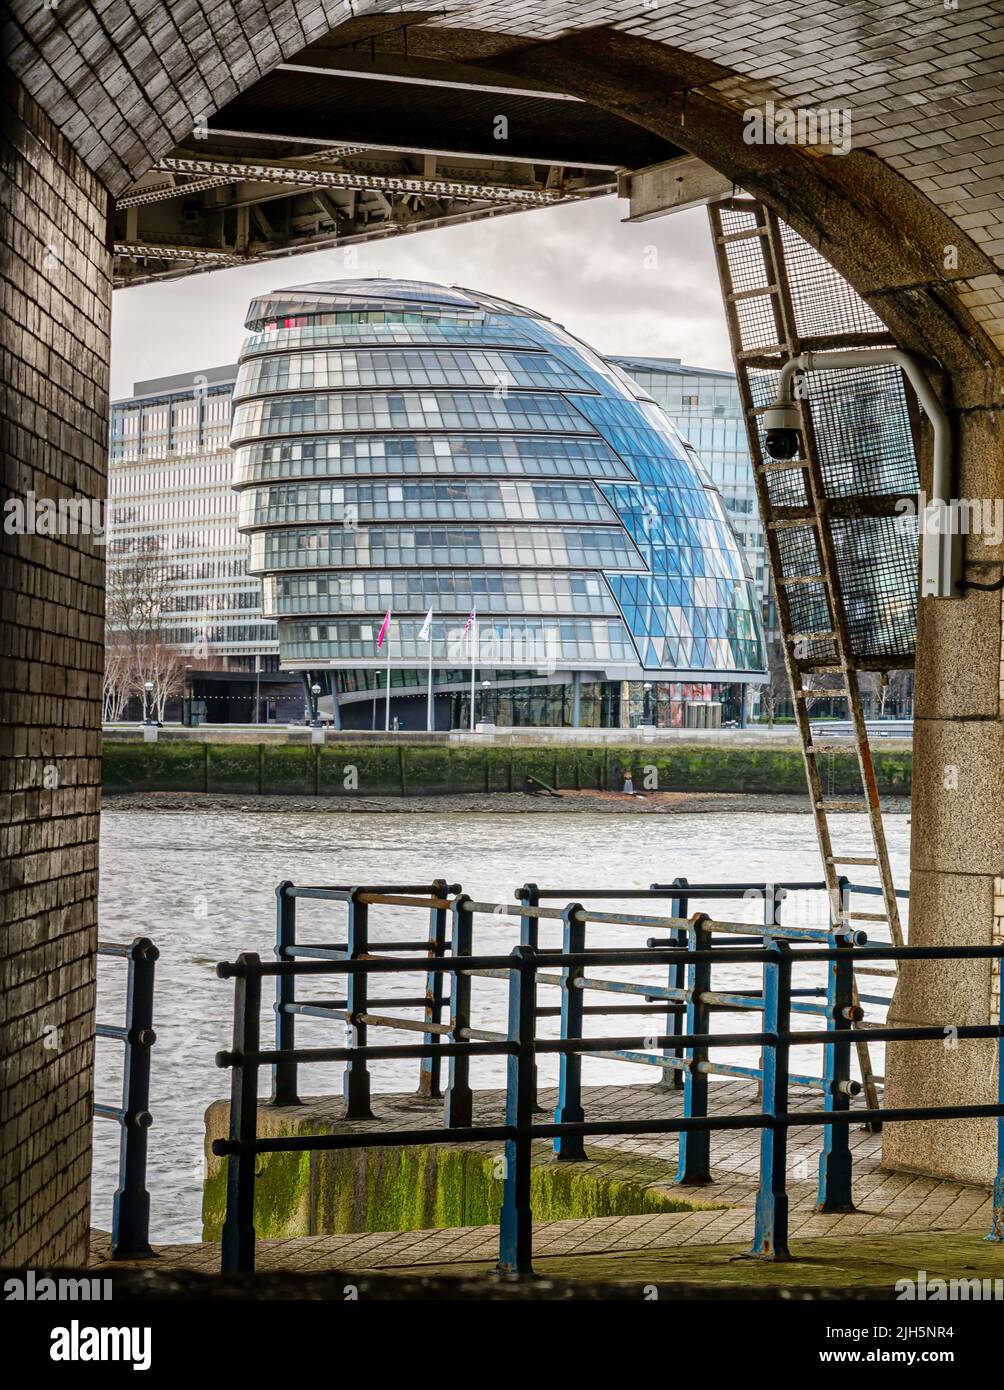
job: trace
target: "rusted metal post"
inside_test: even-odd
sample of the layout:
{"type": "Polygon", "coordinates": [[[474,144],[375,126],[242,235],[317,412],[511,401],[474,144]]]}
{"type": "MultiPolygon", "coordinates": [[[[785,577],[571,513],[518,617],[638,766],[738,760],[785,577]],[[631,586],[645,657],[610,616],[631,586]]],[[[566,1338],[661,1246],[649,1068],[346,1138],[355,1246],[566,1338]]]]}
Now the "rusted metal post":
{"type": "MultiPolygon", "coordinates": [[[[536,951],[539,944],[539,919],[533,914],[524,914],[520,915],[520,944],[527,946],[536,951]]],[[[540,902],[538,885],[534,883],[527,883],[517,890],[516,897],[525,907],[536,908],[540,902]]],[[[539,1082],[536,1062],[534,1062],[533,1077],[533,1107],[536,1112],[541,1110],[538,1099],[539,1082]]],[[[533,1004],[535,1012],[537,1004],[536,972],[533,972],[530,982],[533,993],[533,1004]]]]}
{"type": "MultiPolygon", "coordinates": [[[[679,1007],[679,1000],[670,1000],[667,1008],[666,1025],[666,1035],[671,1036],[683,1033],[684,1019],[679,1007]]],[[[683,1089],[685,1084],[682,1068],[667,1065],[663,1070],[661,1085],[673,1089],[683,1089]]],[[[686,985],[686,966],[682,963],[669,965],[667,983],[670,988],[683,991],[686,985]]],[[[670,917],[685,919],[689,909],[689,898],[684,890],[679,895],[671,898],[669,906],[670,917]]],[[[673,932],[673,938],[681,950],[686,950],[688,937],[685,929],[673,932]]],[[[664,1058],[682,1058],[680,1046],[669,1046],[663,1052],[664,1058]]],[[[682,876],[673,880],[672,887],[686,890],[689,881],[682,876]]]]}
{"type": "MultiPolygon", "coordinates": [[[[853,949],[848,941],[846,929],[837,929],[829,934],[828,946],[841,952],[840,959],[828,961],[827,999],[828,1013],[827,1028],[832,1031],[833,1043],[824,1048],[824,1109],[841,1114],[849,1109],[851,1096],[851,1032],[853,1025],[853,949]]],[[[823,1213],[855,1211],[852,1197],[852,1165],[849,1124],[825,1125],[819,1164],[816,1210],[823,1213]]]]}
{"type": "MultiPolygon", "coordinates": [[[[346,1119],[372,1118],[370,1098],[370,1077],[365,1059],[353,1055],[346,1064],[343,1079],[343,1093],[346,1119]]],[[[357,1049],[366,1047],[368,1027],[360,1018],[367,1010],[368,981],[365,971],[348,973],[346,989],[348,1046],[357,1049]]],[[[348,901],[348,958],[353,960],[362,959],[368,954],[368,904],[359,900],[363,890],[354,888],[348,901]]]]}
{"type": "MultiPolygon", "coordinates": [[[[682,1185],[705,1185],[712,1181],[710,1171],[710,1132],[705,1129],[680,1132],[678,1166],[675,1181],[682,1185]]],[[[710,1009],[704,997],[711,987],[711,962],[695,962],[687,966],[687,1000],[686,1033],[693,1035],[708,1035],[710,1028],[710,1009]]],[[[708,1074],[701,1066],[708,1061],[708,1048],[697,1045],[688,1049],[689,1065],[684,1072],[684,1118],[707,1118],[708,1110],[708,1074]]],[[[712,937],[707,914],[695,914],[688,930],[688,946],[691,951],[711,952],[712,937]]]]}
{"type": "Polygon", "coordinates": [[[147,1132],[152,1121],[149,1111],[151,1049],[156,1037],[153,1026],[155,963],[159,956],[157,948],[147,937],[135,938],[128,949],[127,1007],[120,1148],[119,1185],[114,1195],[111,1250],[114,1258],[126,1258],[150,1253],[149,1240],[150,1197],[146,1187],[147,1151],[147,1132]]]}
{"type": "MultiPolygon", "coordinates": [[[[560,1058],[558,1103],[554,1116],[555,1123],[581,1123],[584,1119],[581,1097],[581,1054],[562,1052],[560,1058]]],[[[585,971],[581,966],[564,966],[562,974],[561,1015],[561,1040],[578,1040],[583,1036],[584,992],[581,982],[585,971]]],[[[563,910],[563,953],[567,955],[584,953],[586,940],[586,926],[582,904],[572,903],[563,910]]],[[[583,1161],[586,1157],[582,1136],[558,1136],[554,1141],[554,1151],[557,1159],[565,1161],[583,1161]]]]}
{"type": "MultiPolygon", "coordinates": [[[[274,954],[278,961],[294,960],[293,950],[296,944],[296,898],[289,892],[294,886],[292,881],[284,880],[276,886],[276,936],[274,954]]],[[[275,986],[275,1023],[276,1051],[292,1053],[295,1048],[296,1016],[285,1007],[295,1003],[295,976],[290,975],[277,975],[275,986]]],[[[272,1093],[270,1103],[278,1106],[299,1105],[298,1088],[298,1069],[295,1060],[281,1060],[272,1066],[272,1093]]]]}
{"type": "MultiPolygon", "coordinates": [[[[449,1080],[444,1109],[444,1123],[449,1128],[467,1127],[472,1123],[472,1093],[469,1081],[470,1064],[468,1055],[452,1055],[449,1060],[449,1080]]],[[[451,1001],[451,1042],[466,1043],[470,1040],[471,975],[457,968],[452,974],[451,1001]]],[[[457,962],[473,954],[473,914],[469,905],[473,900],[465,893],[453,901],[451,951],[457,962]]]]}
{"type": "MultiPolygon", "coordinates": [[[[443,1006],[443,972],[434,970],[427,973],[426,990],[425,1022],[436,1025],[440,1024],[443,1006]]],[[[437,1054],[421,1059],[418,1094],[425,1097],[441,1098],[441,1059],[437,1054]]],[[[431,960],[439,960],[445,955],[447,908],[433,906],[430,910],[429,933],[429,955],[431,960]]],[[[436,879],[432,885],[433,898],[444,900],[448,891],[446,879],[436,879]]],[[[427,1046],[433,1046],[439,1039],[439,1034],[425,1033],[423,1040],[427,1046]]]]}
{"type": "Polygon", "coordinates": [[[512,952],[514,963],[509,976],[508,1040],[518,1049],[507,1058],[506,1125],[511,1134],[505,1141],[504,1158],[503,1199],[500,1216],[498,1273],[510,1275],[532,1275],[532,1229],[531,1186],[533,1090],[535,1026],[535,994],[536,954],[531,946],[519,945],[512,952]]]}
{"type": "Polygon", "coordinates": [[[243,953],[238,957],[235,993],[229,1139],[236,1146],[227,1157],[227,1190],[226,1215],[222,1232],[221,1273],[248,1272],[255,1268],[254,1208],[256,1157],[255,1153],[258,1068],[256,1057],[259,1049],[261,990],[260,959],[257,954],[243,953]]]}
{"type": "Polygon", "coordinates": [[[767,1122],[760,1132],[760,1182],[755,1207],[755,1229],[751,1256],[773,1261],[788,1261],[788,1200],[786,1187],[787,1125],[777,1122],[788,1110],[789,1043],[783,1040],[790,1030],[791,958],[788,942],[774,938],[764,944],[769,956],[764,965],[764,1033],[772,1036],[773,1041],[764,1047],[762,1114],[767,1122]]]}

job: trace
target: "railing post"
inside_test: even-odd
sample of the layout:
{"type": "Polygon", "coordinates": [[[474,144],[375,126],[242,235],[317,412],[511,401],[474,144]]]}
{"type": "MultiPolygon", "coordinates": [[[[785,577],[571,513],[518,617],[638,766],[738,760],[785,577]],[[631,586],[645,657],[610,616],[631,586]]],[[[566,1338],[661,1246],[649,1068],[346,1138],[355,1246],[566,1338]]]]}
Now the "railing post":
{"type": "Polygon", "coordinates": [[[128,954],[126,1025],[128,1037],[125,1047],[123,1078],[123,1117],[120,1140],[119,1185],[114,1195],[111,1252],[116,1259],[150,1254],[149,1237],[150,1196],[146,1188],[147,1130],[150,1124],[149,1097],[152,1046],[156,1039],[153,1026],[155,963],[159,956],[158,950],[148,938],[140,937],[132,941],[128,954]]]}
{"type": "MultiPolygon", "coordinates": [[[[438,1054],[421,1059],[418,1091],[418,1095],[430,1098],[441,1098],[441,1059],[438,1054]]],[[[426,981],[425,1023],[440,1024],[443,1005],[443,973],[439,971],[428,971],[426,981]]],[[[430,909],[429,932],[429,958],[439,962],[445,954],[447,909],[434,907],[430,909]]],[[[433,881],[432,888],[434,897],[442,900],[446,898],[447,884],[445,878],[433,881]]],[[[441,1034],[427,1033],[422,1036],[425,1046],[432,1046],[440,1041],[441,1034]]]]}
{"type": "Polygon", "coordinates": [[[254,1150],[257,1119],[258,1065],[261,995],[260,959],[257,954],[242,953],[238,958],[239,973],[236,978],[233,1032],[229,1139],[239,1147],[227,1157],[227,1203],[222,1235],[221,1273],[248,1272],[255,1268],[255,1241],[254,1212],[256,1157],[254,1150]]]}
{"type": "MultiPolygon", "coordinates": [[[[845,928],[829,932],[829,947],[840,952],[839,959],[828,961],[827,976],[828,1031],[832,1033],[833,1043],[824,1047],[824,1110],[836,1113],[846,1112],[850,1106],[850,1082],[853,992],[853,950],[848,941],[845,928]]],[[[850,1212],[855,1210],[852,1198],[852,1165],[849,1124],[825,1125],[819,1163],[816,1211],[821,1213],[850,1212]]]]}
{"type": "MultiPolygon", "coordinates": [[[[554,1116],[555,1123],[581,1123],[584,1119],[581,1097],[581,1054],[562,1052],[560,1056],[558,1100],[554,1116]]],[[[584,994],[581,982],[585,972],[582,966],[566,966],[562,972],[561,1017],[561,1040],[577,1040],[583,1036],[584,994]]],[[[563,953],[567,955],[584,953],[586,940],[586,926],[582,904],[574,903],[563,909],[563,953]]],[[[586,1157],[582,1135],[556,1137],[553,1149],[558,1160],[582,1162],[586,1157]]]]}
{"type": "MultiPolygon", "coordinates": [[[[343,1093],[346,1119],[372,1119],[370,1099],[370,1078],[365,1059],[353,1055],[346,1064],[343,1079],[343,1093]]],[[[360,1018],[367,1010],[368,984],[366,972],[353,972],[346,975],[346,1005],[349,1018],[347,1030],[350,1034],[348,1045],[355,1050],[366,1046],[368,1027],[360,1018]]],[[[368,904],[359,900],[362,890],[354,888],[348,901],[347,955],[350,960],[363,960],[368,953],[368,904]]]]}
{"type": "Polygon", "coordinates": [[[505,1142],[504,1159],[503,1198],[500,1217],[498,1273],[512,1275],[532,1275],[532,1220],[531,1199],[532,1115],[534,1106],[535,1008],[536,953],[530,945],[519,945],[512,952],[514,963],[509,973],[508,1037],[518,1050],[507,1058],[506,1125],[511,1133],[505,1142]]]}
{"type": "MultiPolygon", "coordinates": [[[[705,1185],[712,1181],[710,1170],[710,1132],[705,1129],[680,1132],[678,1166],[675,1181],[682,1185],[705,1185]]],[[[711,962],[690,963],[687,968],[687,999],[686,1032],[697,1035],[708,1035],[710,1026],[710,1008],[703,997],[711,988],[711,962]]],[[[708,1074],[700,1066],[708,1060],[708,1047],[697,1045],[687,1049],[689,1064],[684,1073],[684,1118],[706,1118],[708,1113],[708,1074]]],[[[695,914],[687,932],[690,950],[711,952],[711,940],[708,914],[695,914]]]]}
{"type": "MultiPolygon", "coordinates": [[[[668,1036],[681,1034],[683,1030],[683,1015],[679,1008],[680,1000],[670,1000],[667,1007],[666,1032],[668,1036]]],[[[675,963],[668,966],[667,983],[669,988],[684,991],[686,984],[686,966],[682,963],[675,963]]],[[[660,1085],[673,1089],[684,1089],[684,1072],[678,1067],[668,1066],[663,1069],[660,1085]]],[[[690,899],[684,891],[670,900],[669,915],[674,918],[687,918],[690,899]]],[[[681,950],[686,950],[688,938],[686,928],[673,931],[673,939],[681,950]]],[[[677,1046],[670,1046],[663,1051],[664,1058],[682,1058],[682,1050],[677,1046]]],[[[689,881],[683,876],[673,879],[672,887],[685,890],[689,881]]]]}
{"type": "MultiPolygon", "coordinates": [[[[520,943],[537,951],[539,943],[539,919],[534,915],[523,914],[520,918],[520,943]]],[[[517,891],[516,898],[526,907],[537,908],[540,902],[538,885],[534,883],[526,883],[517,891]]],[[[536,1062],[534,1062],[533,1075],[533,1108],[536,1112],[541,1110],[538,1099],[539,1084],[536,1062]]],[[[531,983],[533,994],[534,1017],[536,1022],[537,992],[537,978],[535,970],[532,975],[531,983]]]]}
{"type": "MultiPolygon", "coordinates": [[[[467,1127],[472,1123],[472,1094],[469,1082],[470,1064],[469,1055],[451,1056],[449,1060],[449,1079],[444,1108],[444,1125],[449,1128],[467,1127]]],[[[451,1043],[469,1043],[471,990],[472,982],[470,974],[457,969],[452,972],[451,997],[451,1043]]],[[[451,953],[456,960],[471,957],[473,949],[473,914],[468,905],[472,900],[469,895],[463,894],[454,900],[452,912],[451,953]]]]}
{"type": "Polygon", "coordinates": [[[764,965],[764,1033],[773,1036],[773,1042],[764,1046],[762,1114],[767,1122],[760,1133],[760,1181],[755,1207],[755,1230],[751,1255],[765,1260],[788,1261],[788,1202],[786,1185],[787,1125],[777,1123],[778,1117],[788,1113],[789,1044],[781,1038],[790,1030],[791,966],[790,948],[787,942],[776,938],[764,942],[768,957],[764,965]]]}
{"type": "MultiPolygon", "coordinates": [[[[296,942],[296,899],[289,892],[294,886],[292,881],[284,880],[276,886],[276,934],[274,954],[278,962],[296,959],[292,952],[296,942]]],[[[284,1006],[295,1003],[295,977],[291,975],[277,975],[275,987],[275,1026],[276,1050],[280,1052],[292,1052],[295,1047],[296,1019],[284,1006]]],[[[273,1065],[271,1104],[278,1106],[301,1104],[298,1094],[298,1069],[295,1060],[283,1060],[273,1065]]]]}

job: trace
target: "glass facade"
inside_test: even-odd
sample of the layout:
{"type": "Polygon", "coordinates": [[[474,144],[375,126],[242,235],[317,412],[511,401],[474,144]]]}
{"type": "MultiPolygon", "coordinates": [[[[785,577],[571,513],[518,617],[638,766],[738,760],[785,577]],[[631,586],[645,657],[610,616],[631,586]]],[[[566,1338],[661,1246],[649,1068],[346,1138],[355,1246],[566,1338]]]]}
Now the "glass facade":
{"type": "Polygon", "coordinates": [[[504,722],[622,723],[643,718],[638,699],[657,722],[685,723],[684,707],[763,678],[764,652],[757,594],[721,490],[659,404],[633,379],[552,322],[522,307],[471,291],[406,281],[346,280],[280,290],[252,303],[236,382],[231,433],[240,530],[249,538],[249,571],[262,577],[265,615],[277,621],[282,665],[309,673],[337,703],[336,718],[367,727],[373,694],[390,671],[392,694],[424,686],[430,655],[437,689],[451,705],[446,717],[460,723],[473,660],[479,682],[490,681],[504,722]],[[387,643],[378,652],[377,633],[388,608],[393,614],[387,643]],[[434,614],[428,641],[420,632],[428,610],[434,614]],[[538,722],[524,717],[530,708],[551,712],[538,722]]]}
{"type": "Polygon", "coordinates": [[[675,359],[620,357],[611,360],[644,388],[674,422],[684,437],[693,447],[723,497],[734,531],[740,539],[756,589],[767,633],[774,637],[777,628],[763,529],[759,513],[744,420],[736,378],[731,372],[687,366],[675,359]]]}
{"type": "Polygon", "coordinates": [[[136,384],[133,397],[111,403],[108,565],[113,576],[117,561],[128,564],[130,556],[156,552],[162,561],[157,576],[161,638],[195,660],[231,670],[274,670],[279,665],[276,623],[262,614],[260,581],[247,573],[247,544],[239,532],[232,485],[232,455],[229,445],[232,394],[237,366],[136,384]]]}

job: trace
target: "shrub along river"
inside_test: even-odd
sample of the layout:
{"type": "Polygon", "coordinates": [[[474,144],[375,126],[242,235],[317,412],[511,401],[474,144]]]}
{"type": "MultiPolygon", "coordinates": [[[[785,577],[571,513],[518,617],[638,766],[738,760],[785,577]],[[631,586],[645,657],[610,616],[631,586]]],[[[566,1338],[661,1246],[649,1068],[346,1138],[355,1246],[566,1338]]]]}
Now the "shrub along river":
{"type": "MultiPolygon", "coordinates": [[[[641,888],[682,875],[694,882],[817,880],[821,873],[809,814],[536,815],[427,812],[412,814],[127,810],[106,807],[102,816],[101,939],[116,942],[148,934],[160,948],[156,990],[149,1178],[154,1242],[199,1240],[204,1112],[210,1101],[227,1093],[229,1076],[214,1066],[214,1053],[230,1043],[234,985],[216,979],[215,964],[246,949],[272,958],[276,883],[285,878],[304,884],[419,883],[441,875],[482,901],[508,901],[524,881],[572,891],[618,887],[641,888]]],[[[118,1126],[96,1122],[92,1224],[108,1229],[117,1177],[118,1126]]],[[[310,901],[299,906],[299,937],[305,941],[343,940],[344,907],[310,901]]],[[[655,1068],[586,1058],[583,1063],[584,1084],[645,1084],[659,1077],[655,1068]]],[[[371,908],[372,940],[424,936],[428,914],[371,908]]],[[[102,960],[99,966],[99,1019],[122,1022],[125,970],[121,962],[102,960]]],[[[481,1028],[504,1028],[506,986],[499,980],[474,981],[474,1020],[481,1028]]],[[[120,1104],[121,1048],[107,1040],[98,1044],[98,1100],[120,1104]]],[[[518,925],[508,917],[478,917],[475,949],[505,954],[518,938],[518,925]]],[[[373,1092],[413,1091],[417,1084],[417,1062],[374,1063],[373,1092]]],[[[909,823],[905,815],[885,820],[897,884],[907,884],[909,823]]],[[[793,895],[783,920],[794,925],[819,925],[825,919],[822,895],[793,895]]],[[[870,851],[866,818],[849,814],[839,818],[840,849],[852,855],[870,851]]],[[[297,1039],[305,1046],[339,1045],[344,1037],[341,1023],[300,1020],[297,1039]]],[[[651,933],[642,928],[597,926],[589,932],[590,945],[637,946],[651,933]]],[[[339,1093],[340,1068],[322,1065],[304,1068],[301,1094],[339,1093]]],[[[656,1032],[652,1017],[589,1018],[588,1032],[656,1032]]],[[[474,1087],[496,1087],[503,1083],[503,1061],[485,1058],[471,1067],[474,1087]]],[[[734,966],[716,971],[715,986],[736,988],[756,983],[755,967],[734,966]]],[[[420,994],[424,986],[412,975],[381,981],[381,994],[420,994]]],[[[757,1015],[717,1015],[716,1028],[755,1031],[757,1015]]],[[[792,1069],[818,1073],[819,1049],[794,1049],[792,1069]]],[[[718,915],[760,921],[762,904],[741,901],[718,915]]],[[[332,997],[331,978],[301,984],[300,996],[332,997]]],[[[664,969],[645,972],[603,971],[607,976],[666,982],[664,969]]],[[[271,987],[266,981],[262,1038],[272,1037],[271,987]]],[[[751,1050],[717,1053],[721,1060],[756,1065],[751,1050]]],[[[546,1058],[539,1067],[542,1085],[555,1083],[557,1062],[546,1058]]],[[[402,1041],[402,1034],[371,1030],[371,1041],[402,1041]]],[[[605,902],[604,911],[638,911],[638,904],[605,902]]],[[[541,945],[560,944],[554,927],[542,930],[541,945]]],[[[541,1003],[558,1004],[558,991],[541,989],[541,1003]]],[[[541,1031],[556,1036],[557,1019],[545,1019],[541,1031]]]]}

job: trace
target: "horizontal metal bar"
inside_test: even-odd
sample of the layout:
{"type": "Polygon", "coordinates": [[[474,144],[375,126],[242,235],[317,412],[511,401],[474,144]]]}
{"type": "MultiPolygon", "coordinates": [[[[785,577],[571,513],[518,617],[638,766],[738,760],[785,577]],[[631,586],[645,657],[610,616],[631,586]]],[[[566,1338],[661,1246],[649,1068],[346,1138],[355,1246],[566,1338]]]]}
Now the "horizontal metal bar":
{"type": "Polygon", "coordinates": [[[475,1127],[373,1131],[336,1134],[273,1136],[245,1142],[220,1138],[211,1144],[214,1155],[317,1151],[367,1147],[398,1147],[416,1144],[478,1142],[483,1140],[516,1139],[527,1133],[531,1139],[599,1135],[671,1134],[705,1130],[780,1129],[793,1126],[807,1127],[849,1124],[900,1122],[920,1119],[995,1118],[1004,1115],[1004,1104],[887,1110],[854,1109],[812,1112],[784,1112],[775,1116],[759,1113],[683,1118],[645,1118],[616,1121],[548,1122],[531,1124],[525,1130],[505,1125],[475,1127]]]}
{"type": "Polygon", "coordinates": [[[300,944],[281,947],[283,959],[295,958],[316,959],[334,959],[347,954],[348,948],[347,943],[338,943],[330,946],[322,945],[300,944]]]}
{"type": "Polygon", "coordinates": [[[301,1063],[358,1060],[392,1060],[398,1058],[421,1058],[429,1056],[509,1056],[518,1053],[518,1045],[507,1041],[489,1043],[404,1044],[400,1045],[306,1049],[274,1050],[243,1054],[221,1051],[216,1054],[216,1065],[224,1069],[240,1065],[270,1066],[283,1062],[301,1063]]]}
{"type": "Polygon", "coordinates": [[[121,1123],[125,1120],[125,1112],[122,1108],[99,1104],[95,1104],[93,1108],[94,1118],[111,1119],[121,1123]]]}
{"type": "Polygon", "coordinates": [[[449,1035],[453,1030],[450,1025],[411,1019],[403,1019],[392,1016],[362,1012],[357,1017],[357,1021],[373,1027],[391,1028],[424,1033],[449,1035]]]}
{"type": "MultiPolygon", "coordinates": [[[[533,972],[540,967],[534,958],[511,956],[468,957],[439,960],[423,957],[397,961],[378,959],[342,960],[327,962],[259,961],[254,967],[242,962],[220,962],[217,967],[218,977],[225,979],[254,974],[264,976],[357,973],[386,973],[420,971],[448,973],[475,972],[489,969],[533,972]]],[[[1004,945],[993,946],[916,947],[874,946],[823,949],[809,948],[789,953],[793,964],[846,960],[850,951],[853,960],[876,960],[924,959],[937,960],[1004,959],[1004,945]]],[[[606,966],[650,966],[656,964],[717,963],[722,955],[713,951],[665,950],[604,950],[576,954],[550,953],[542,963],[548,966],[569,967],[606,966]]],[[[777,959],[776,954],[768,950],[736,948],[727,955],[730,963],[762,964],[777,959]]]]}

